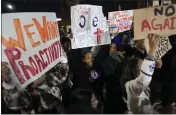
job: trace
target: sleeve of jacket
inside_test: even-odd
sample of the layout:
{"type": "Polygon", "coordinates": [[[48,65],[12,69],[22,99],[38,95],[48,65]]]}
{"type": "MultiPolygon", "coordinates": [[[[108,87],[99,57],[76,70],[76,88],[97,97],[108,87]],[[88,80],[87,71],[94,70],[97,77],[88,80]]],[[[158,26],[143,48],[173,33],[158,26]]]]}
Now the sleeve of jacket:
{"type": "Polygon", "coordinates": [[[140,75],[135,79],[127,82],[125,85],[127,93],[128,96],[133,97],[138,97],[149,85],[151,81],[155,66],[155,62],[154,58],[148,57],[146,58],[145,58],[141,66],[140,75]]]}

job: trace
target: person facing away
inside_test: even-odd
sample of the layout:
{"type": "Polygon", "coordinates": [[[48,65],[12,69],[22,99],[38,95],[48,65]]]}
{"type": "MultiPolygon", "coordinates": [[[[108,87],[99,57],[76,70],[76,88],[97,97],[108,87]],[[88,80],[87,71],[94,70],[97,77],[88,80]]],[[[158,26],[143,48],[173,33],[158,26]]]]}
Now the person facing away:
{"type": "Polygon", "coordinates": [[[118,71],[116,71],[118,67],[119,62],[120,63],[122,63],[122,59],[121,58],[117,53],[116,44],[112,41],[111,45],[109,47],[109,56],[103,61],[102,66],[104,70],[105,76],[107,76],[113,74],[118,74],[116,72],[118,71]]]}
{"type": "Polygon", "coordinates": [[[133,56],[138,57],[142,59],[146,59],[145,58],[147,55],[146,48],[145,47],[144,40],[136,40],[135,43],[135,47],[132,47],[128,45],[124,45],[123,51],[124,49],[125,53],[125,57],[128,58],[133,56]]]}
{"type": "Polygon", "coordinates": [[[121,78],[121,83],[123,88],[126,93],[127,99],[127,107],[130,113],[137,114],[144,113],[148,113],[153,114],[151,113],[156,113],[156,111],[154,111],[150,103],[149,98],[150,94],[149,93],[149,85],[151,81],[155,66],[155,57],[154,57],[156,52],[159,40],[159,36],[154,34],[149,34],[148,37],[149,41],[149,45],[150,49],[148,55],[144,60],[144,61],[138,58],[133,58],[128,60],[125,65],[124,71],[121,78]]]}

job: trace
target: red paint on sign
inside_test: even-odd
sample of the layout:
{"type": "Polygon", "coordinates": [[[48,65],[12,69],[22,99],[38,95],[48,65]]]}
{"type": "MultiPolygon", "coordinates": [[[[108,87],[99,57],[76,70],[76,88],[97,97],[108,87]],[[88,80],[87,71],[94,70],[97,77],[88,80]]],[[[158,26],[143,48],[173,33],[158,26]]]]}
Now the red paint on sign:
{"type": "Polygon", "coordinates": [[[99,29],[98,27],[97,30],[94,34],[98,35],[97,36],[97,44],[100,44],[101,42],[101,37],[100,36],[103,32],[104,34],[104,31],[99,29]]]}

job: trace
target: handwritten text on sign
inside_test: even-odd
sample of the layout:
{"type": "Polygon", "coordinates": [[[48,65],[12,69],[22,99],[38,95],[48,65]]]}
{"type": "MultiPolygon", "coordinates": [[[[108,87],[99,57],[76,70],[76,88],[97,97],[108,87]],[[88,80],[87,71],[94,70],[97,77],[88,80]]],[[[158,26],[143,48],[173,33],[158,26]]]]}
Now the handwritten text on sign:
{"type": "MultiPolygon", "coordinates": [[[[162,36],[164,37],[160,37],[160,40],[158,46],[158,50],[156,52],[156,57],[157,59],[163,57],[172,47],[170,43],[169,38],[166,36],[162,36]]],[[[147,38],[145,41],[145,45],[148,52],[149,50],[149,43],[147,42],[149,42],[147,38]]]]}
{"type": "Polygon", "coordinates": [[[61,46],[59,39],[59,32],[56,20],[56,15],[53,13],[12,13],[10,14],[3,14],[2,17],[2,34],[1,38],[2,42],[2,61],[8,62],[12,75],[11,75],[14,82],[15,82],[19,85],[17,87],[20,89],[25,87],[32,82],[40,77],[46,72],[58,63],[59,60],[62,55],[62,51],[61,46]]]}
{"type": "Polygon", "coordinates": [[[107,21],[102,12],[102,8],[101,6],[85,5],[77,5],[71,7],[71,26],[73,34],[72,45],[72,49],[88,47],[93,46],[101,45],[106,44],[110,44],[111,40],[110,38],[109,31],[107,24],[107,21]]]}
{"type": "Polygon", "coordinates": [[[134,33],[135,39],[145,39],[149,33],[153,33],[158,34],[162,36],[167,36],[176,34],[176,4],[171,5],[158,7],[148,8],[136,10],[134,10],[134,33]]]}
{"type": "Polygon", "coordinates": [[[130,30],[132,25],[133,19],[133,10],[126,10],[128,11],[123,11],[109,12],[109,18],[108,23],[110,31],[110,32],[114,30],[114,29],[118,31],[118,32],[122,32],[125,31],[130,30]]]}

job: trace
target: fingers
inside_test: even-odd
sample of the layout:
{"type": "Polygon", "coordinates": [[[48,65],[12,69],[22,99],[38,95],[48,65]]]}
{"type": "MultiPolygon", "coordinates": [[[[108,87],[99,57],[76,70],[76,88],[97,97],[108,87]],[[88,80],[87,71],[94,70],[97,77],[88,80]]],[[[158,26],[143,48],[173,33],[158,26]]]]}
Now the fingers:
{"type": "Polygon", "coordinates": [[[148,34],[148,38],[150,42],[158,43],[159,41],[159,35],[155,34],[148,34]]]}

